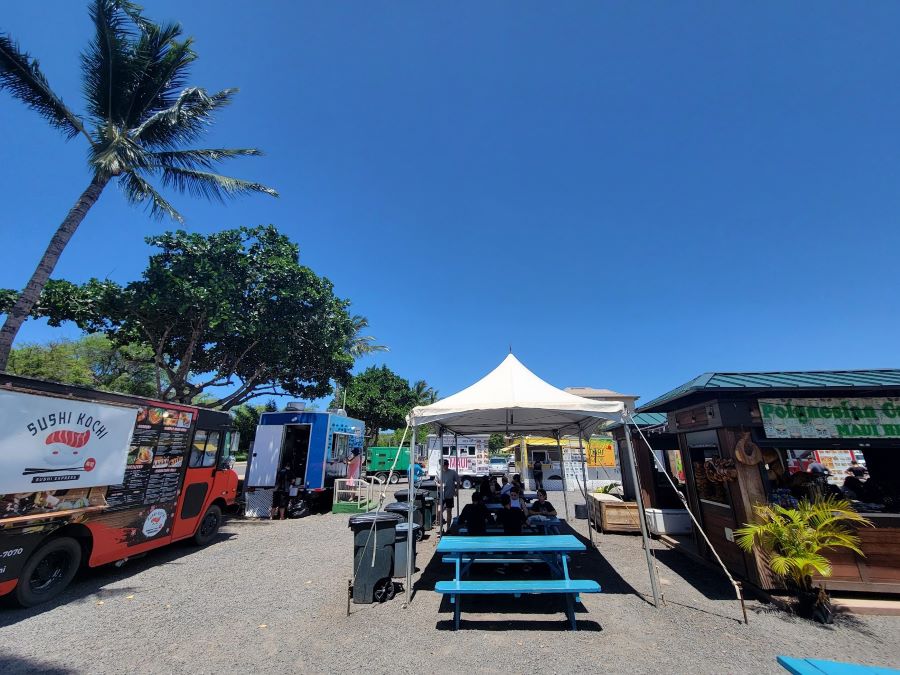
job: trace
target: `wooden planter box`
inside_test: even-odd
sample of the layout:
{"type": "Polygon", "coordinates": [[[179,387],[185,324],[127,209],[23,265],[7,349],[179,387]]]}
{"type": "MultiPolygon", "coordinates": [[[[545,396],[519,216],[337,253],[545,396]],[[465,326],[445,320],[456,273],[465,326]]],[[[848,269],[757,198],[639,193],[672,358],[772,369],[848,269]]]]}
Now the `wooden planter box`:
{"type": "Polygon", "coordinates": [[[597,494],[592,494],[590,502],[591,520],[595,527],[599,524],[599,529],[603,532],[640,532],[640,524],[637,504],[633,502],[624,502],[614,498],[610,500],[609,495],[597,494]]]}

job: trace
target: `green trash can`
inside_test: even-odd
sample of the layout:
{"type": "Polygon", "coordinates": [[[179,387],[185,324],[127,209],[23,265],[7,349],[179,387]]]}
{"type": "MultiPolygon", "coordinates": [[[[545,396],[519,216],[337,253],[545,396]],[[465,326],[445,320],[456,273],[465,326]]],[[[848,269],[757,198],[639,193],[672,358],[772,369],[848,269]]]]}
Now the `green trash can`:
{"type": "Polygon", "coordinates": [[[394,595],[394,585],[392,580],[394,563],[394,548],[396,537],[396,527],[402,518],[395,513],[373,512],[350,516],[348,525],[352,529],[354,537],[353,587],[352,592],[353,602],[357,604],[368,604],[390,600],[394,595]]]}

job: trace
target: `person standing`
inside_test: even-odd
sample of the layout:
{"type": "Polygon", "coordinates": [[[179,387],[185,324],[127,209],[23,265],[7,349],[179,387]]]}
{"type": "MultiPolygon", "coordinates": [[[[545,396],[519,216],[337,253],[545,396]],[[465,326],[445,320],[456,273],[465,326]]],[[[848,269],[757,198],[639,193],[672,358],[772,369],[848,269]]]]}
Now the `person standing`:
{"type": "Polygon", "coordinates": [[[449,460],[444,459],[441,476],[442,492],[442,505],[444,513],[444,524],[446,528],[445,533],[449,533],[454,504],[459,484],[459,478],[457,472],[449,467],[449,460]]]}
{"type": "Polygon", "coordinates": [[[543,489],[543,468],[541,460],[539,458],[535,458],[533,462],[532,470],[533,474],[533,478],[535,483],[535,489],[539,490],[543,489]]]}

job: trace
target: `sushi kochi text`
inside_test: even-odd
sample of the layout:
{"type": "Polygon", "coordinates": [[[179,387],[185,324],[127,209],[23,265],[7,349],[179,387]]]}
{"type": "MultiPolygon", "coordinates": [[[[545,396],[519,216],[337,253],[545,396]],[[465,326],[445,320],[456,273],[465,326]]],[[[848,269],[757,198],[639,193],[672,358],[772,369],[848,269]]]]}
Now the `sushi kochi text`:
{"type": "Polygon", "coordinates": [[[28,423],[26,427],[32,436],[36,436],[40,431],[45,431],[61,425],[73,425],[82,427],[91,431],[95,438],[102,439],[107,435],[108,431],[106,427],[100,419],[86,413],[80,413],[76,416],[74,412],[70,411],[63,411],[61,412],[48,414],[28,423]]]}

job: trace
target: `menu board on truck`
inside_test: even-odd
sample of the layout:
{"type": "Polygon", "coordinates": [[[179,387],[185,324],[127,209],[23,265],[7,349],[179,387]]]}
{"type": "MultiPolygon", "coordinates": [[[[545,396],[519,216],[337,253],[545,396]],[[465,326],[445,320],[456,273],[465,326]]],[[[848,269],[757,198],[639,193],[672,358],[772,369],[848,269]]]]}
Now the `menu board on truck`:
{"type": "Polygon", "coordinates": [[[10,391],[0,391],[0,495],[71,489],[85,489],[118,483],[122,480],[129,443],[135,424],[137,408],[10,391]]]}

